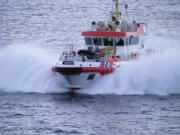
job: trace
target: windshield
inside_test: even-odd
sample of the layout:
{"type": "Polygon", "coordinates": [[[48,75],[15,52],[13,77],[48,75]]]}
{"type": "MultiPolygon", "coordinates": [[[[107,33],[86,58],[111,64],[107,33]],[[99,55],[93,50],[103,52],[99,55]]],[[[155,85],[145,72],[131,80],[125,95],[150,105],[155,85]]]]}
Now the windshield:
{"type": "Polygon", "coordinates": [[[111,38],[105,37],[107,38],[103,38],[104,46],[113,46],[113,38],[111,38]]]}
{"type": "Polygon", "coordinates": [[[139,37],[130,37],[129,39],[129,43],[130,45],[134,45],[139,43],[139,37]]]}
{"type": "Polygon", "coordinates": [[[94,45],[101,46],[102,44],[102,38],[97,37],[93,37],[94,43],[94,45]]]}
{"type": "Polygon", "coordinates": [[[122,38],[115,38],[115,45],[118,46],[124,46],[124,39],[122,38]]]}
{"type": "Polygon", "coordinates": [[[93,41],[92,43],[92,37],[85,37],[85,41],[86,45],[92,45],[93,41]]]}

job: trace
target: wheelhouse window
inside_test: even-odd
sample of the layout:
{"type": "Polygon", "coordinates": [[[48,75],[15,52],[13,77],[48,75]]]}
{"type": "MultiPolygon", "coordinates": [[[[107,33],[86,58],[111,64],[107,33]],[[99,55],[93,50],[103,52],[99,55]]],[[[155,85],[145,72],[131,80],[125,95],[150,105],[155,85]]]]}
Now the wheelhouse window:
{"type": "Polygon", "coordinates": [[[86,45],[92,45],[93,43],[92,37],[85,37],[85,41],[86,45]]]}
{"type": "Polygon", "coordinates": [[[125,45],[124,40],[123,38],[115,38],[115,45],[118,46],[124,46],[125,45]]]}
{"type": "Polygon", "coordinates": [[[103,38],[104,46],[113,46],[113,38],[105,37],[103,38]]]}
{"type": "Polygon", "coordinates": [[[102,46],[102,38],[100,37],[93,37],[94,45],[101,46],[102,46]]]}
{"type": "Polygon", "coordinates": [[[135,45],[139,43],[139,37],[130,37],[129,40],[129,44],[131,45],[135,45]]]}

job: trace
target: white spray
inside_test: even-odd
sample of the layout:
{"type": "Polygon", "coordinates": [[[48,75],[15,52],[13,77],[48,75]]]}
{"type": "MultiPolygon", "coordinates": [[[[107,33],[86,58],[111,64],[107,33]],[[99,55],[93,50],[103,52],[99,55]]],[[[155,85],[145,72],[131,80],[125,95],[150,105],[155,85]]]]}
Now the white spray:
{"type": "MultiPolygon", "coordinates": [[[[162,52],[150,57],[142,57],[138,60],[132,61],[128,65],[122,66],[112,74],[104,76],[98,81],[89,88],[83,89],[79,92],[89,94],[116,94],[120,95],[127,94],[127,95],[136,94],[140,95],[147,94],[152,94],[165,95],[173,93],[180,93],[180,52],[179,54],[180,46],[180,41],[178,40],[167,39],[162,37],[148,36],[146,43],[145,42],[146,47],[153,48],[157,50],[161,50],[162,52]]],[[[28,47],[20,46],[13,46],[0,50],[0,91],[15,92],[27,92],[48,93],[52,93],[56,92],[60,93],[68,90],[64,88],[64,81],[63,77],[58,77],[51,71],[51,67],[56,63],[57,59],[50,56],[43,50],[35,47],[27,46],[28,47]]]]}
{"type": "Polygon", "coordinates": [[[13,92],[33,92],[44,93],[61,92],[65,89],[64,88],[62,84],[64,82],[63,77],[58,80],[57,79],[56,75],[51,71],[51,67],[55,64],[55,60],[50,57],[44,50],[36,47],[28,46],[10,46],[0,51],[0,91],[13,92]]]}
{"type": "Polygon", "coordinates": [[[135,94],[139,95],[150,94],[165,95],[175,93],[180,93],[180,52],[179,54],[180,46],[180,41],[167,39],[160,37],[149,36],[146,42],[147,47],[151,48],[153,47],[158,53],[152,56],[140,57],[140,59],[129,62],[127,65],[122,66],[113,73],[113,74],[102,77],[100,82],[96,83],[91,87],[93,88],[85,89],[85,93],[94,94],[115,94],[124,95],[122,94],[130,95],[135,94]]]}

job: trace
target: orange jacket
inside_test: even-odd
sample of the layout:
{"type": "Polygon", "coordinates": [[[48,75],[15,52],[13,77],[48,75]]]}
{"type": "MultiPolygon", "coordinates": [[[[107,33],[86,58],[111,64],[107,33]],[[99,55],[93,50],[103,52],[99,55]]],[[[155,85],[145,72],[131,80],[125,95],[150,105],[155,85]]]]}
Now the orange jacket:
{"type": "Polygon", "coordinates": [[[108,62],[114,62],[114,60],[111,56],[108,60],[108,62]]]}

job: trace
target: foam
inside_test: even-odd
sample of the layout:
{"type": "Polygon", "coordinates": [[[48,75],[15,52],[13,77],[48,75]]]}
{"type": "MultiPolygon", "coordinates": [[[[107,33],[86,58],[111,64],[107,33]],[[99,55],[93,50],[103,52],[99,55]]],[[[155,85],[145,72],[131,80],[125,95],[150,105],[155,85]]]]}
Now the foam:
{"type": "Polygon", "coordinates": [[[177,40],[172,40],[161,37],[155,37],[151,35],[147,41],[146,42],[147,48],[155,48],[157,53],[151,56],[146,56],[140,57],[140,59],[129,62],[127,65],[122,66],[118,69],[112,74],[102,77],[100,81],[92,86],[92,88],[85,89],[83,93],[96,94],[107,94],[130,95],[142,95],[147,94],[166,95],[176,93],[180,93],[180,82],[179,84],[180,76],[180,55],[179,51],[180,47],[179,48],[180,42],[177,40]]]}
{"type": "Polygon", "coordinates": [[[59,77],[59,80],[57,80],[56,74],[51,71],[51,67],[55,64],[55,60],[46,53],[43,49],[32,46],[12,45],[14,46],[11,46],[1,50],[0,57],[0,87],[1,91],[12,92],[30,92],[45,93],[49,93],[60,92],[64,91],[64,86],[62,85],[64,82],[63,77],[59,77]]]}

